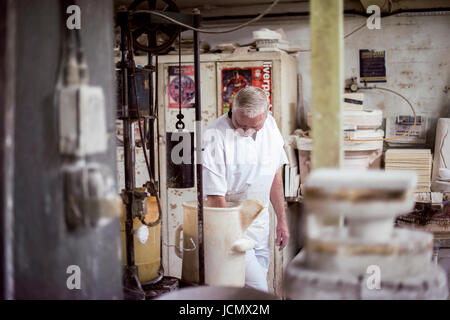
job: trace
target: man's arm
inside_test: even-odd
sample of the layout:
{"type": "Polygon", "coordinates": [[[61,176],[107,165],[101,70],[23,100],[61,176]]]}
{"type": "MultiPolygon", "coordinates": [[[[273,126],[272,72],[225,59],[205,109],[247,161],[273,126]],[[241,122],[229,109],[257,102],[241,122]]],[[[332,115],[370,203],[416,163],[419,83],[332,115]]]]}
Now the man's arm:
{"type": "Polygon", "coordinates": [[[232,81],[232,77],[231,80],[230,78],[224,86],[224,90],[222,91],[227,91],[229,86],[230,86],[230,85],[232,81]]]}
{"type": "Polygon", "coordinates": [[[277,170],[271,187],[270,194],[270,200],[274,208],[277,217],[276,238],[276,245],[278,245],[280,251],[286,246],[290,237],[287,224],[284,203],[284,197],[283,193],[282,180],[278,170],[277,170]]]}
{"type": "Polygon", "coordinates": [[[213,127],[207,127],[202,134],[203,142],[202,158],[203,162],[202,164],[203,178],[203,191],[207,198],[207,206],[212,207],[226,207],[225,195],[227,190],[226,172],[223,137],[218,129],[213,127]]]}
{"type": "Polygon", "coordinates": [[[207,195],[208,206],[211,207],[218,207],[225,208],[227,207],[225,198],[224,196],[214,195],[207,195]]]}

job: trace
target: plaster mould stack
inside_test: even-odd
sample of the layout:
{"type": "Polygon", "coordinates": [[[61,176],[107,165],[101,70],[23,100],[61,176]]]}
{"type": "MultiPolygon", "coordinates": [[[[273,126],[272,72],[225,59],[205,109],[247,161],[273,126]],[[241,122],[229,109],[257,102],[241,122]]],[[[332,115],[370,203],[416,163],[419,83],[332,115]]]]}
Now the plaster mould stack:
{"type": "Polygon", "coordinates": [[[418,176],[418,183],[415,192],[431,192],[430,188],[431,182],[430,177],[431,173],[432,159],[431,150],[427,149],[390,149],[386,151],[385,158],[385,170],[388,171],[392,170],[409,171],[414,171],[418,176]]]}

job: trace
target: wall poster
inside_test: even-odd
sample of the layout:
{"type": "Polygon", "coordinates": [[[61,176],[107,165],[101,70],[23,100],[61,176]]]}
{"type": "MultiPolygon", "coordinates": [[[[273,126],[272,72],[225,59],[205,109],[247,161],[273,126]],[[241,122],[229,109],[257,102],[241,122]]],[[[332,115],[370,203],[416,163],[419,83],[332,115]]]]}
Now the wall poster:
{"type": "MultiPolygon", "coordinates": [[[[181,108],[195,108],[195,89],[194,66],[192,65],[185,65],[181,67],[181,108]]],[[[168,108],[179,108],[180,84],[180,69],[178,65],[174,66],[169,66],[168,71],[168,108]]]]}
{"type": "Polygon", "coordinates": [[[269,108],[272,109],[272,97],[271,93],[272,87],[272,61],[264,62],[262,66],[252,67],[239,67],[225,68],[221,70],[222,98],[222,114],[227,113],[232,107],[233,100],[238,91],[247,86],[253,86],[261,88],[265,91],[269,101],[269,108]]]}

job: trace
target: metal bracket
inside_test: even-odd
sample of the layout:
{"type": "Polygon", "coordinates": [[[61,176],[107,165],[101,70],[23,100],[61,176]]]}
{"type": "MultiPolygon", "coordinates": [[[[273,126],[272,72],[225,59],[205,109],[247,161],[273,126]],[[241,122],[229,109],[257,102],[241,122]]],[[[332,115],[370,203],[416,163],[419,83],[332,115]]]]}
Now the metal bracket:
{"type": "Polygon", "coordinates": [[[132,208],[132,218],[139,218],[141,221],[145,217],[147,209],[146,202],[146,198],[151,195],[147,192],[134,189],[130,191],[122,190],[121,195],[122,200],[125,205],[131,204],[132,208]]]}
{"type": "Polygon", "coordinates": [[[81,162],[66,167],[64,170],[64,181],[65,213],[66,223],[69,230],[74,230],[79,228],[96,227],[100,218],[115,218],[120,216],[121,212],[121,202],[115,191],[114,179],[107,168],[98,164],[90,164],[86,165],[81,162]]]}

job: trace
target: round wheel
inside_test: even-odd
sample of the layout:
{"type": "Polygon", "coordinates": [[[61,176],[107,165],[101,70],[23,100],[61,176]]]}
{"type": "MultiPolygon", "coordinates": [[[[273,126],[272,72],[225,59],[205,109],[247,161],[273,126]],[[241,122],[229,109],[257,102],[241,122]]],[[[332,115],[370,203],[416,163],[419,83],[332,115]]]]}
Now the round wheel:
{"type": "MultiPolygon", "coordinates": [[[[169,48],[179,35],[180,27],[170,23],[152,23],[152,19],[153,15],[149,13],[139,13],[133,15],[131,22],[131,28],[133,39],[133,44],[135,48],[148,52],[156,53],[161,52],[169,48]]],[[[129,11],[144,10],[156,10],[164,12],[179,12],[177,5],[171,0],[137,0],[132,3],[128,9],[129,11]]]]}

